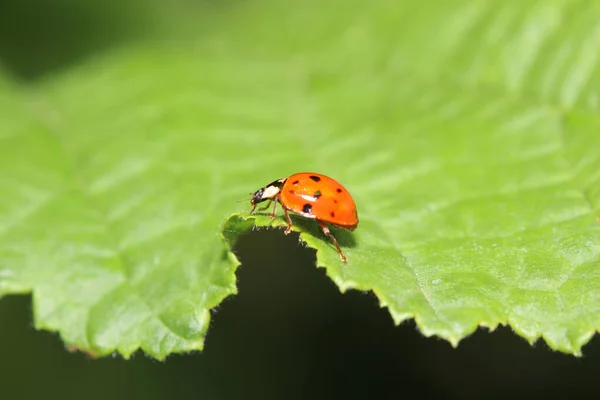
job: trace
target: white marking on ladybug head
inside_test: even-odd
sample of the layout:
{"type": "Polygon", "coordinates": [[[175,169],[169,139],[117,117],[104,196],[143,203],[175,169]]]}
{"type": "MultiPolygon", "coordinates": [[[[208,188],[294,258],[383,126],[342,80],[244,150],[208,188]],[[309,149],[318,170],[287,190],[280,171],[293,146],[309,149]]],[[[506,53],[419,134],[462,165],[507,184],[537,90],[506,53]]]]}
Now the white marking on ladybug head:
{"type": "Polygon", "coordinates": [[[269,199],[273,198],[278,194],[279,194],[281,190],[279,187],[273,186],[267,186],[264,190],[262,194],[262,199],[269,199]]]}

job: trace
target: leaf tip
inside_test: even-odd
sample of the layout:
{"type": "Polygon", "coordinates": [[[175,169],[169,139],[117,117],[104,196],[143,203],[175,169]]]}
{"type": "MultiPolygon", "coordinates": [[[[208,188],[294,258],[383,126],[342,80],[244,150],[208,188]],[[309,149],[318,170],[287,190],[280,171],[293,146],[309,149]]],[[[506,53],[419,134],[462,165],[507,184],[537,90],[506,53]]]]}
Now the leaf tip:
{"type": "Polygon", "coordinates": [[[84,354],[88,359],[95,360],[101,357],[101,355],[99,355],[90,350],[82,348],[82,347],[75,345],[65,345],[65,349],[66,348],[68,352],[73,353],[79,353],[77,352],[84,354]]]}

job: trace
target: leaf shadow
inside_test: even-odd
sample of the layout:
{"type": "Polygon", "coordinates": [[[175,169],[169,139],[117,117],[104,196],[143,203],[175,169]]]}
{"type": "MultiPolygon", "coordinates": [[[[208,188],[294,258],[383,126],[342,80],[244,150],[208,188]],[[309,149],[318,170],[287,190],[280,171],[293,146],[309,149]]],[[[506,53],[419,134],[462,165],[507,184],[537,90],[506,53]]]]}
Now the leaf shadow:
{"type": "MultiPolygon", "coordinates": [[[[316,221],[299,216],[291,215],[293,223],[304,231],[326,242],[332,242],[322,230],[316,221]]],[[[357,246],[357,243],[353,233],[349,230],[328,224],[332,234],[336,239],[341,247],[346,247],[353,248],[357,246]]]]}
{"type": "MultiPolygon", "coordinates": [[[[298,228],[303,232],[307,233],[314,237],[334,246],[330,238],[327,237],[316,221],[297,215],[290,213],[293,225],[298,228]]],[[[352,231],[329,224],[328,225],[332,234],[336,239],[341,248],[353,248],[357,246],[357,242],[352,231]]],[[[278,215],[271,221],[283,223],[280,227],[273,226],[269,229],[276,229],[283,230],[287,223],[283,215],[278,215]]],[[[255,212],[253,216],[270,216],[270,214],[266,212],[255,212]]]]}

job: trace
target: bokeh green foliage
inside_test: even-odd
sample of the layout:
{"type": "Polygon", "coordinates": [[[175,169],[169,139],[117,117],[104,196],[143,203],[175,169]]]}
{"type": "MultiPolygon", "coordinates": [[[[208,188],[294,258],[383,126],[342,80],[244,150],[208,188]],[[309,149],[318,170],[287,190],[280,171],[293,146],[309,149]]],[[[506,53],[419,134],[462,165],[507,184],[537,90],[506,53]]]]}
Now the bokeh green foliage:
{"type": "Polygon", "coordinates": [[[136,35],[70,64],[46,71],[28,84],[16,81],[6,69],[1,78],[0,191],[0,293],[33,293],[36,327],[59,331],[67,344],[100,356],[116,351],[127,357],[138,348],[157,358],[202,347],[212,308],[235,291],[236,257],[226,251],[254,222],[260,226],[282,225],[263,216],[248,220],[236,201],[269,181],[306,169],[337,177],[354,195],[362,222],[353,235],[340,233],[350,263],[342,265],[333,247],[313,225],[297,221],[301,239],[317,251],[317,263],[341,289],[372,290],[398,323],[412,317],[425,335],[439,335],[454,344],[480,326],[507,324],[531,342],[542,336],[553,349],[576,354],[600,326],[600,240],[599,117],[597,106],[599,71],[596,60],[600,44],[596,23],[600,8],[592,2],[483,2],[374,2],[306,1],[291,5],[267,0],[195,7],[180,24],[176,6],[161,18],[148,12],[146,24],[159,26],[158,32],[136,35]]]}

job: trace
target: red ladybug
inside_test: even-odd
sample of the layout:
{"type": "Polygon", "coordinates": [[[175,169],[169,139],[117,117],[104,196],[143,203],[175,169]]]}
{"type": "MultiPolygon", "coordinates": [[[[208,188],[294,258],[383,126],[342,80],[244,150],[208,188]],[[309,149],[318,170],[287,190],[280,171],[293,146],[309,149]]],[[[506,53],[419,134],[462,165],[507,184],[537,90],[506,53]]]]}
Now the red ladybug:
{"type": "Polygon", "coordinates": [[[269,215],[274,219],[277,203],[282,205],[288,225],[284,233],[287,235],[291,232],[292,224],[288,211],[302,216],[306,218],[315,219],[326,235],[330,237],[336,247],[342,261],[347,262],[346,258],[342,252],[335,238],[331,233],[326,223],[353,231],[357,226],[359,221],[355,204],[349,192],[337,181],[324,175],[310,172],[295,173],[289,177],[274,181],[252,194],[250,214],[254,212],[256,205],[261,202],[268,201],[267,205],[259,210],[266,210],[274,200],[273,212],[269,215]]]}

